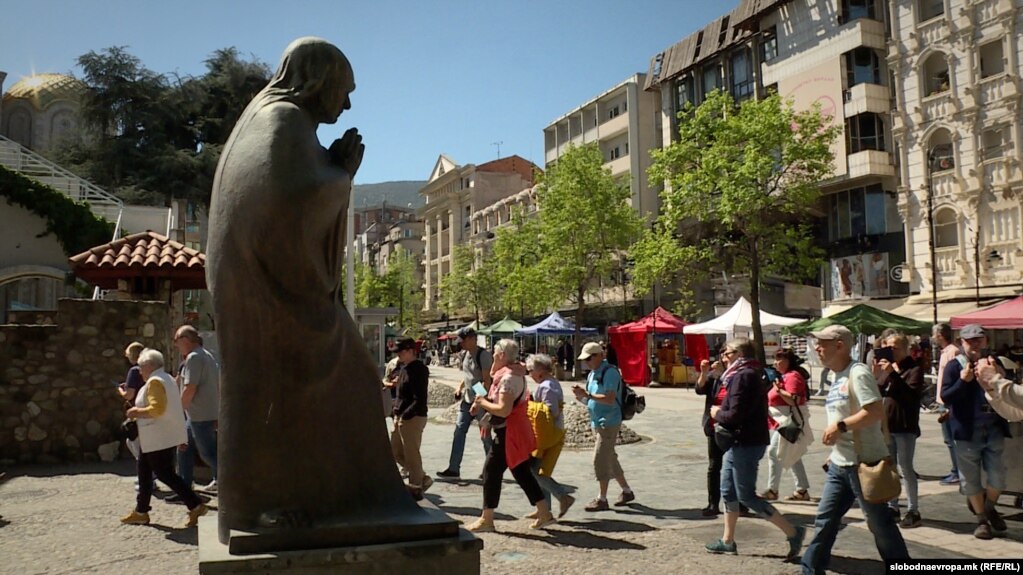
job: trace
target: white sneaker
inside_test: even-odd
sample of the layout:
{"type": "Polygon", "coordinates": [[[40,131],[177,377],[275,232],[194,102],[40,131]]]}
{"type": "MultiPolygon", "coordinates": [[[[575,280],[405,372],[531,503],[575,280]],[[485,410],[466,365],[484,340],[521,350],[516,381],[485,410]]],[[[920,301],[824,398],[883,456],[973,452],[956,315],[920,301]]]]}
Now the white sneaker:
{"type": "Polygon", "coordinates": [[[217,494],[218,488],[216,480],[212,480],[210,483],[200,488],[200,490],[212,494],[217,494]]]}

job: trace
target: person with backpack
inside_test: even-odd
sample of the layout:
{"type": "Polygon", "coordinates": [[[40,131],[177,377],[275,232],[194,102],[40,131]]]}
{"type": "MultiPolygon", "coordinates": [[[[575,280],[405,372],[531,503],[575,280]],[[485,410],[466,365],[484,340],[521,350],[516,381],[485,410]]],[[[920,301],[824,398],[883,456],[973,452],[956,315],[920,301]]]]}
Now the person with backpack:
{"type": "MultiPolygon", "coordinates": [[[[448,480],[458,480],[460,476],[460,468],[463,457],[467,433],[474,417],[469,413],[475,399],[474,384],[479,383],[489,390],[492,384],[491,371],[494,360],[490,352],[478,345],[476,332],[470,327],[463,327],[456,332],[456,340],[462,351],[459,361],[463,380],[456,392],[456,397],[459,401],[459,411],[455,426],[449,460],[447,468],[436,473],[438,477],[448,480]]],[[[492,440],[489,434],[483,434],[482,439],[485,455],[490,451],[492,440]]],[[[482,412],[475,416],[477,420],[482,416],[482,412]]]]}
{"type": "Polygon", "coordinates": [[[623,383],[620,372],[606,361],[604,349],[597,342],[589,342],[584,345],[577,359],[583,362],[589,369],[586,389],[578,385],[573,386],[573,392],[577,400],[587,405],[595,437],[594,458],[594,467],[599,486],[599,495],[585,507],[586,511],[592,512],[608,510],[607,491],[610,480],[615,479],[623,491],[616,501],[615,506],[623,506],[636,499],[635,495],[628,483],[618,460],[615,445],[623,418],[620,400],[623,383]]]}

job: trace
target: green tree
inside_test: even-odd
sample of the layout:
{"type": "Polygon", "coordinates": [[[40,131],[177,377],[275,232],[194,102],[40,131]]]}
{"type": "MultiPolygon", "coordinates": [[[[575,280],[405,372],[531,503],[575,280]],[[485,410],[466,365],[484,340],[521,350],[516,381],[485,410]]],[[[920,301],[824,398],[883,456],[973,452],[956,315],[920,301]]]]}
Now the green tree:
{"type": "Polygon", "coordinates": [[[387,283],[383,277],[377,273],[375,266],[368,265],[360,261],[356,261],[354,265],[354,286],[356,307],[389,307],[391,299],[387,283]]]}
{"type": "Polygon", "coordinates": [[[762,100],[749,100],[737,107],[727,94],[715,91],[698,108],[685,110],[679,114],[679,138],[666,148],[653,152],[652,180],[667,182],[662,195],[662,213],[654,230],[637,245],[635,278],[640,289],[681,269],[722,271],[727,274],[748,274],[753,316],[753,335],[763,360],[763,334],[759,319],[761,282],[766,273],[795,279],[811,278],[819,269],[823,254],[815,245],[811,221],[820,196],[819,183],[833,174],[831,146],[840,129],[816,107],[799,112],[775,93],[762,100]]]}
{"type": "Polygon", "coordinates": [[[92,51],[77,59],[88,89],[82,100],[80,113],[84,130],[78,137],[65,141],[52,152],[57,161],[130,202],[149,204],[166,204],[173,198],[187,199],[208,206],[213,177],[222,147],[246,104],[269,81],[270,69],[262,62],[242,60],[235,48],[218,49],[205,61],[207,72],[199,77],[182,77],[162,75],[150,70],[124,47],[111,47],[99,53],[92,51]]]}
{"type": "Polygon", "coordinates": [[[496,266],[496,273],[501,290],[500,298],[501,308],[522,321],[527,317],[542,313],[555,301],[561,298],[552,293],[551,283],[545,275],[538,273],[536,266],[542,259],[543,252],[536,238],[540,237],[540,223],[538,219],[530,217],[521,210],[513,210],[511,218],[510,226],[498,228],[496,238],[492,246],[491,256],[496,266]]]}
{"type": "Polygon", "coordinates": [[[487,321],[499,308],[501,287],[498,283],[496,265],[490,257],[478,257],[474,248],[465,244],[455,245],[452,255],[454,262],[450,272],[440,280],[440,293],[444,306],[451,311],[471,312],[478,324],[487,321]]]}
{"type": "Polygon", "coordinates": [[[399,309],[398,324],[411,335],[419,335],[422,331],[422,310],[425,298],[417,271],[418,262],[409,252],[399,249],[390,255],[387,269],[383,277],[389,297],[388,306],[395,307],[399,309]]]}
{"type": "Polygon", "coordinates": [[[535,292],[547,300],[545,307],[555,307],[569,301],[576,309],[575,349],[580,349],[581,328],[586,320],[586,296],[599,290],[599,280],[610,276],[642,230],[644,220],[629,206],[630,192],[628,186],[619,183],[604,166],[605,159],[596,144],[571,148],[543,173],[538,175],[537,198],[538,209],[534,220],[528,220],[518,227],[511,227],[498,237],[509,245],[531,247],[530,253],[538,256],[535,262],[524,261],[525,277],[535,279],[542,288],[535,292]]]}

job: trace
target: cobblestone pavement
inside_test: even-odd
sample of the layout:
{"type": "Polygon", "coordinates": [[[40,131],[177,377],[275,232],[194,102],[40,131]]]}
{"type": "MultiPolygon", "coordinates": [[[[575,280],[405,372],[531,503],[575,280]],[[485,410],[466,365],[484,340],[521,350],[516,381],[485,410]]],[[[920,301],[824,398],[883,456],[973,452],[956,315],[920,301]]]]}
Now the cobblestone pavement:
{"type": "MultiPolygon", "coordinates": [[[[701,398],[686,389],[643,389],[649,409],[629,423],[645,440],[641,443],[618,447],[619,457],[638,498],[632,505],[599,513],[585,513],[581,507],[596,494],[589,451],[565,450],[554,475],[564,483],[576,487],[577,504],[562,521],[546,531],[531,531],[522,516],[530,510],[523,494],[507,475],[498,516],[499,533],[482,535],[485,545],[481,555],[482,573],[544,574],[573,573],[695,573],[796,574],[799,567],[782,562],[785,546],[781,533],[761,519],[740,519],[737,535],[739,556],[716,556],[705,553],[702,545],[721,536],[721,519],[703,519],[698,512],[706,503],[705,440],[700,429],[701,398]]],[[[156,500],[151,516],[155,525],[147,527],[121,526],[117,519],[130,510],[134,502],[132,462],[123,460],[114,464],[12,468],[0,489],[0,574],[102,574],[162,575],[197,572],[196,530],[176,528],[185,520],[185,508],[156,500]]],[[[1010,528],[1006,536],[987,542],[972,538],[972,517],[956,488],[939,486],[936,479],[948,472],[947,454],[934,418],[924,415],[924,431],[916,452],[924,527],[903,531],[914,558],[974,557],[987,558],[1023,557],[1023,513],[1004,504],[1002,509],[1010,528]]],[[[427,497],[456,519],[468,522],[479,514],[483,489],[476,478],[482,467],[482,447],[470,436],[460,482],[436,482],[427,497]]],[[[835,547],[831,570],[836,573],[883,573],[871,536],[856,509],[850,512],[835,547]]],[[[431,422],[424,435],[423,458],[431,475],[446,466],[453,426],[431,422]]],[[[825,447],[815,444],[805,460],[813,494],[819,494],[825,447]]],[[[792,503],[777,506],[794,521],[811,524],[815,511],[814,503],[792,503]]],[[[437,384],[453,384],[455,371],[433,367],[437,384]]],[[[816,404],[811,423],[818,435],[823,423],[823,408],[816,404]]],[[[787,473],[780,488],[784,494],[793,488],[787,473]]],[[[1003,504],[1012,503],[1012,497],[1003,496],[1003,504]]],[[[609,496],[618,496],[614,485],[609,496]]]]}

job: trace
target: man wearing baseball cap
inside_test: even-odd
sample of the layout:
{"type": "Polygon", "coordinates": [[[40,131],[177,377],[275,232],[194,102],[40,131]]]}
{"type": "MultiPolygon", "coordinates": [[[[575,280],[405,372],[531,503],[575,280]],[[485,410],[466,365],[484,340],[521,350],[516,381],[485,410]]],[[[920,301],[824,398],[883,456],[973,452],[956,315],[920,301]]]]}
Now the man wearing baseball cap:
{"type": "Polygon", "coordinates": [[[828,426],[822,436],[822,443],[833,447],[826,466],[827,473],[815,522],[815,533],[802,558],[803,574],[824,574],[828,566],[842,518],[856,500],[864,514],[882,560],[889,561],[909,559],[908,550],[894,517],[885,503],[870,503],[863,498],[857,470],[859,462],[874,463],[890,455],[881,427],[882,419],[886,417],[881,395],[871,369],[850,357],[854,339],[852,332],[844,326],[835,324],[810,334],[816,339],[816,350],[824,366],[833,372],[833,382],[826,400],[828,426]]]}
{"type": "MultiPolygon", "coordinates": [[[[460,329],[455,333],[457,343],[462,351],[459,361],[463,380],[455,394],[459,399],[459,410],[453,435],[453,439],[447,469],[437,472],[437,476],[449,480],[456,480],[460,478],[460,470],[467,436],[473,417],[469,412],[476,397],[472,387],[476,383],[481,383],[488,391],[492,382],[490,371],[493,364],[493,355],[487,350],[478,346],[476,333],[473,328],[467,326],[460,329]]],[[[489,452],[492,439],[488,434],[482,437],[485,456],[489,452]]],[[[482,418],[482,411],[475,418],[482,418]]]]}
{"type": "Polygon", "coordinates": [[[1006,472],[1003,460],[1004,441],[1009,435],[1007,422],[993,409],[985,396],[985,390],[978,380],[976,371],[979,362],[986,362],[987,335],[979,324],[968,324],[960,330],[963,352],[947,364],[942,375],[941,398],[951,412],[949,422],[956,450],[961,492],[966,495],[977,520],[974,536],[979,539],[992,539],[995,532],[1004,532],[1008,526],[995,508],[999,495],[1006,487],[1006,472]],[[982,481],[982,468],[986,476],[986,486],[982,481]]]}
{"type": "Polygon", "coordinates": [[[619,462],[615,449],[615,444],[622,422],[622,410],[617,400],[622,382],[621,375],[617,368],[606,361],[604,349],[599,343],[589,342],[584,345],[577,359],[584,362],[590,370],[588,375],[586,389],[576,384],[572,390],[577,400],[587,405],[595,437],[594,458],[595,474],[599,484],[599,496],[586,506],[584,510],[592,512],[608,510],[607,491],[611,479],[615,479],[622,489],[622,493],[615,502],[615,506],[622,506],[634,500],[635,496],[628,483],[619,462]]]}

